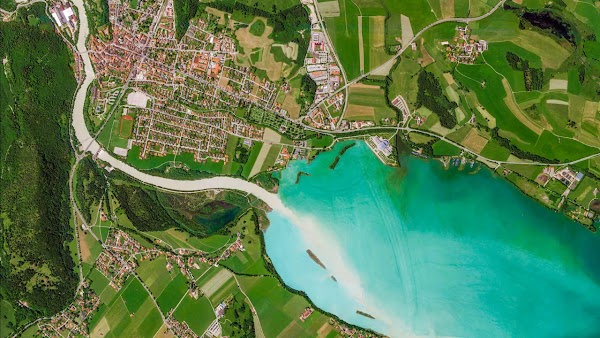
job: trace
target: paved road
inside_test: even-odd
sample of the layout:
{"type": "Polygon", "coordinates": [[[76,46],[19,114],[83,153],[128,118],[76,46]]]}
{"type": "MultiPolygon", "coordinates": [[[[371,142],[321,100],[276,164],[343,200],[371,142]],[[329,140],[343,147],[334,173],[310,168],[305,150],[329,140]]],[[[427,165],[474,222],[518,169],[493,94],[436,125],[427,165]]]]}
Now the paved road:
{"type": "MultiPolygon", "coordinates": [[[[436,21],[426,26],[414,35],[412,39],[397,52],[390,60],[366,73],[365,73],[354,79],[348,82],[343,86],[339,88],[323,100],[327,100],[342,91],[364,79],[381,68],[385,67],[389,62],[393,62],[403,54],[413,42],[426,31],[431,28],[440,24],[448,22],[455,22],[468,23],[481,20],[486,18],[492,14],[504,4],[506,0],[502,0],[489,11],[481,16],[469,18],[447,18],[436,21]]],[[[318,108],[318,105],[310,109],[310,112],[318,108]]],[[[347,106],[346,104],[344,107],[344,113],[347,106]]],[[[339,68],[343,69],[341,63],[339,68]]]]}

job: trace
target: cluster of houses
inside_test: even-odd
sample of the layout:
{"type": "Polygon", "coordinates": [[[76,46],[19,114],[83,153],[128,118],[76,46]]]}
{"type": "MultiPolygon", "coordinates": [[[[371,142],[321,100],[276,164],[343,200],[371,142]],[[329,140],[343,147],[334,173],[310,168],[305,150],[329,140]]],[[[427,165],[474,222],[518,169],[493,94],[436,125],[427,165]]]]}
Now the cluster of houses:
{"type": "Polygon", "coordinates": [[[100,304],[100,299],[89,286],[89,284],[86,280],[77,293],[74,301],[65,309],[47,320],[42,321],[38,326],[42,335],[46,337],[64,337],[66,331],[68,336],[88,336],[88,320],[96,311],[100,304]]]}
{"type": "Polygon", "coordinates": [[[471,30],[466,26],[456,26],[457,36],[454,37],[453,43],[446,41],[442,41],[441,45],[445,46],[446,52],[446,57],[452,62],[463,64],[473,64],[477,57],[482,53],[488,49],[488,43],[484,40],[475,40],[471,35],[471,30]]]}
{"type": "Polygon", "coordinates": [[[177,320],[173,317],[173,310],[169,311],[165,320],[165,324],[168,328],[176,337],[183,338],[195,338],[199,337],[189,326],[185,321],[181,322],[177,320]]]}
{"type": "Polygon", "coordinates": [[[184,107],[185,111],[178,111],[175,107],[165,106],[160,107],[157,103],[153,103],[151,108],[139,108],[135,110],[136,121],[133,136],[133,144],[140,146],[140,158],[144,159],[150,156],[165,156],[169,154],[179,154],[183,152],[192,153],[196,162],[219,161],[227,162],[231,160],[225,151],[230,134],[249,139],[262,139],[264,129],[248,124],[228,113],[219,111],[199,113],[184,107]]]}

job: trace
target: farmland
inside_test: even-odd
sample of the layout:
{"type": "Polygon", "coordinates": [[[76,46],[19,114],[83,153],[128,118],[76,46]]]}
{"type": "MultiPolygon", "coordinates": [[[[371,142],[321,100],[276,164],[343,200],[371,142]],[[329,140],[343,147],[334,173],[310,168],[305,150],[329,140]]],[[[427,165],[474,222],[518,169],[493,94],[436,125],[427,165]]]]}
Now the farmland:
{"type": "MultiPolygon", "coordinates": [[[[265,335],[278,332],[284,335],[314,336],[319,332],[325,332],[337,338],[339,327],[331,324],[329,316],[317,310],[304,322],[299,320],[300,314],[312,305],[307,299],[291,292],[278,280],[264,250],[261,229],[265,215],[264,211],[246,207],[241,215],[216,234],[200,237],[179,228],[149,231],[154,225],[146,223],[143,210],[136,209],[136,213],[119,212],[116,218],[101,220],[95,210],[88,225],[92,231],[80,230],[82,260],[87,267],[84,272],[87,283],[83,291],[87,298],[92,309],[85,317],[83,330],[93,336],[132,336],[149,337],[169,332],[180,335],[188,331],[200,336],[216,324],[234,337],[254,329],[253,321],[259,320],[265,335]],[[275,296],[267,304],[247,295],[250,291],[254,296],[265,292],[275,296]],[[107,265],[106,258],[115,255],[122,258],[107,265]],[[95,229],[106,229],[105,235],[98,237],[95,229]],[[254,275],[257,283],[245,282],[254,275]],[[222,264],[209,263],[222,257],[222,264]],[[221,313],[216,310],[219,306],[224,307],[221,313]],[[181,250],[189,250],[184,257],[181,250]],[[274,312],[282,317],[271,317],[274,312]],[[284,320],[275,323],[272,318],[284,320]],[[256,309],[256,316],[249,310],[256,309]],[[122,266],[126,263],[132,270],[122,266]],[[240,251],[235,244],[245,249],[240,251]]],[[[169,206],[169,215],[176,216],[171,212],[190,213],[196,210],[192,205],[217,203],[224,199],[234,201],[234,197],[223,198],[222,194],[236,194],[232,192],[215,193],[207,192],[183,196],[154,191],[151,187],[139,187],[133,192],[124,187],[127,183],[121,176],[113,177],[109,174],[107,179],[111,182],[106,203],[93,200],[92,207],[99,205],[99,212],[108,213],[110,209],[132,208],[129,194],[147,196],[142,198],[160,222],[166,215],[160,212],[160,206],[169,206]]],[[[54,318],[34,326],[31,331],[45,332],[58,323],[54,318]]],[[[71,319],[59,313],[60,321],[71,319]]]]}
{"type": "Polygon", "coordinates": [[[357,84],[350,87],[349,96],[349,106],[346,112],[345,118],[349,120],[371,120],[377,123],[380,123],[382,119],[396,119],[396,112],[387,106],[385,99],[385,94],[383,89],[377,86],[357,84]]]}

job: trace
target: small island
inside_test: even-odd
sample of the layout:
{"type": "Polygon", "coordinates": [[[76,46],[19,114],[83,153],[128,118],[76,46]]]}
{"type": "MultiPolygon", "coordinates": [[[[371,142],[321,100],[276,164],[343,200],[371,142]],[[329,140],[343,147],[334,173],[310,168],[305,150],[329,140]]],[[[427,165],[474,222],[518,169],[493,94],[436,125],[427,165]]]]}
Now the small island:
{"type": "Polygon", "coordinates": [[[309,255],[312,260],[324,269],[326,269],[325,265],[321,262],[319,258],[309,249],[306,250],[306,251],[308,255],[309,255]]]}
{"type": "Polygon", "coordinates": [[[357,310],[356,313],[363,316],[368,318],[375,319],[375,317],[369,314],[359,310],[357,310]]]}

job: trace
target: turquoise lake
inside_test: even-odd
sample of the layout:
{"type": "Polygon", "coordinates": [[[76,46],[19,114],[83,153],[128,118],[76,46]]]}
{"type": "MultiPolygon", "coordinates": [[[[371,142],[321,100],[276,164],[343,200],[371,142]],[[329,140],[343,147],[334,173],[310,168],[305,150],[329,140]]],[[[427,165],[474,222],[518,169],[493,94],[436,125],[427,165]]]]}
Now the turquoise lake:
{"type": "Polygon", "coordinates": [[[328,168],[343,145],[337,145],[332,151],[321,154],[313,162],[294,161],[281,174],[280,197],[296,216],[294,221],[275,212],[268,214],[271,224],[265,234],[267,252],[284,281],[291,287],[305,291],[315,304],[347,321],[393,336],[525,337],[600,337],[600,236],[531,200],[508,182],[485,169],[473,174],[453,168],[446,171],[438,161],[405,158],[402,169],[383,166],[364,143],[358,142],[343,155],[334,171],[328,168]],[[305,252],[310,248],[328,269],[321,268],[305,252]],[[310,173],[295,184],[298,171],[310,173]],[[374,315],[374,320],[358,314],[356,309],[374,315]]]}

